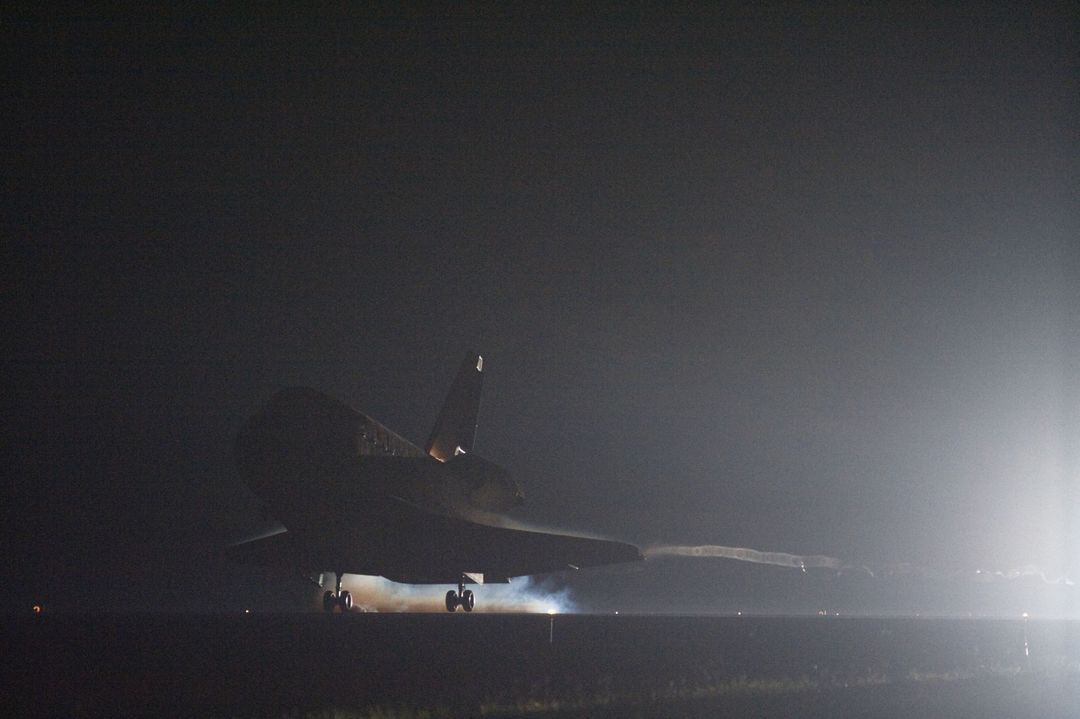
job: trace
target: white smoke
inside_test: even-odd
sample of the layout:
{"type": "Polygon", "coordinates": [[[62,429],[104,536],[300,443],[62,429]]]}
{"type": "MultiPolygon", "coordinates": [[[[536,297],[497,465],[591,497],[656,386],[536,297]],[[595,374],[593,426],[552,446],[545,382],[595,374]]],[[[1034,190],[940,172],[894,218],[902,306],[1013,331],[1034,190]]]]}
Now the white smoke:
{"type": "MultiPolygon", "coordinates": [[[[396,583],[381,577],[347,574],[343,576],[342,589],[350,591],[355,612],[446,612],[445,595],[451,587],[447,585],[413,585],[396,583]]],[[[567,589],[551,587],[549,582],[539,582],[526,578],[518,578],[507,584],[466,585],[474,593],[476,600],[474,612],[485,612],[561,614],[577,611],[567,589]]],[[[321,591],[317,602],[321,608],[321,591]]]]}
{"type": "Polygon", "coordinates": [[[689,546],[685,545],[656,545],[645,550],[646,557],[694,557],[727,559],[801,569],[822,568],[840,571],[861,571],[872,577],[899,577],[916,575],[927,577],[951,577],[970,576],[977,582],[1011,581],[1022,578],[1037,577],[1046,584],[1074,586],[1073,580],[1069,576],[1052,573],[1037,565],[1027,565],[1007,571],[979,569],[972,574],[949,571],[936,571],[906,563],[891,564],[874,569],[863,565],[854,565],[837,558],[823,555],[799,555],[780,552],[766,552],[749,548],[714,545],[689,546]]]}
{"type": "Polygon", "coordinates": [[[749,548],[714,545],[688,546],[676,545],[659,545],[645,549],[645,557],[673,556],[721,558],[763,564],[795,568],[805,570],[809,568],[824,568],[836,570],[852,568],[839,559],[822,555],[798,555],[781,552],[765,552],[749,548]]]}

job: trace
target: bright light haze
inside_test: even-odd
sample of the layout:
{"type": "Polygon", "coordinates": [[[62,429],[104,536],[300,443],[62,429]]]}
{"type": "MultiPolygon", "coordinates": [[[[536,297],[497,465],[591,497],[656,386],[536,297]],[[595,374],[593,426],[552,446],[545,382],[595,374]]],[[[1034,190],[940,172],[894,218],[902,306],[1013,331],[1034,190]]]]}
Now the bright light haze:
{"type": "Polygon", "coordinates": [[[835,558],[874,569],[875,578],[692,558],[649,561],[644,568],[557,580],[583,608],[655,611],[816,611],[824,601],[849,611],[1080,612],[1077,590],[1028,577],[980,584],[975,569],[1080,577],[1080,231],[1078,22],[1065,3],[975,10],[793,10],[789,5],[680,11],[615,7],[595,12],[492,8],[433,15],[402,10],[156,17],[3,13],[7,137],[3,264],[6,269],[4,606],[231,608],[242,602],[306,606],[308,587],[226,565],[217,548],[261,522],[233,467],[232,442],[240,424],[281,385],[308,385],[355,406],[416,443],[424,440],[463,352],[483,353],[487,381],[475,449],[511,471],[527,492],[522,519],[647,544],[716,545],[835,558]]]}

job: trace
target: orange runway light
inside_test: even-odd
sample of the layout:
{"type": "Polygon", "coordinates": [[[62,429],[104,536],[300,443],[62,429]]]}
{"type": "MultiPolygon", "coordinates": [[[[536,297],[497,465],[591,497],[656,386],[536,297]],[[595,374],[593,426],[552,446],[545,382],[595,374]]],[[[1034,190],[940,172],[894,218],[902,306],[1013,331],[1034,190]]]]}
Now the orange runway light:
{"type": "Polygon", "coordinates": [[[42,611],[42,606],[39,604],[34,604],[32,608],[33,613],[36,615],[40,614],[42,611]]]}

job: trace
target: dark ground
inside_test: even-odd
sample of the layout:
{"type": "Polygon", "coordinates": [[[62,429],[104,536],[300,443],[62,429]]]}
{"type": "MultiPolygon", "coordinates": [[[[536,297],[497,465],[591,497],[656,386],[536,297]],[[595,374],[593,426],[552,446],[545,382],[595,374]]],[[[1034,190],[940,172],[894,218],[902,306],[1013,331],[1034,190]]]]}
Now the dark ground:
{"type": "Polygon", "coordinates": [[[994,620],[559,615],[551,626],[545,615],[251,615],[48,616],[8,618],[3,622],[3,676],[0,711],[3,716],[331,716],[388,716],[509,714],[576,716],[931,716],[1074,717],[1080,704],[1080,623],[994,620]],[[1031,657],[1023,653],[1026,632],[1031,657]]]}

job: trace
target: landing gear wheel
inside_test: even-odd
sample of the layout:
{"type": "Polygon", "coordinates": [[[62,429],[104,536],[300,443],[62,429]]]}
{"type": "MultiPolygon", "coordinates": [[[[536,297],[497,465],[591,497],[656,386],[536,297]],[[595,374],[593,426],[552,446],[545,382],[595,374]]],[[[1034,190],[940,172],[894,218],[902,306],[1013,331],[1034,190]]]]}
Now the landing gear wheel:
{"type": "Polygon", "coordinates": [[[338,604],[343,612],[348,612],[352,607],[352,602],[351,593],[348,591],[342,591],[338,597],[338,604]]]}
{"type": "Polygon", "coordinates": [[[458,583],[457,591],[451,590],[446,593],[445,598],[445,604],[447,611],[454,612],[459,606],[463,608],[465,612],[471,612],[475,605],[475,599],[472,591],[464,588],[468,577],[462,575],[458,583]]]}
{"type": "Polygon", "coordinates": [[[332,591],[326,591],[323,595],[323,609],[327,612],[332,612],[337,604],[337,598],[332,591]]]}

